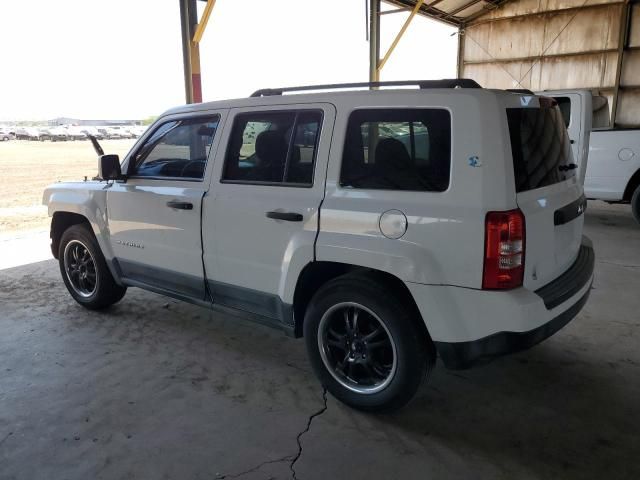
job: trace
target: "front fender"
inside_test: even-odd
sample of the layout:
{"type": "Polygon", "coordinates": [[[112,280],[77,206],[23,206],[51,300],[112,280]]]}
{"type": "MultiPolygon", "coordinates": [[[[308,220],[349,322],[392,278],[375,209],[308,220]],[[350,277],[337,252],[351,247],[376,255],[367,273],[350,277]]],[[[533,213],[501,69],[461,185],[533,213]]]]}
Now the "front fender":
{"type": "Polygon", "coordinates": [[[114,257],[110,242],[110,238],[106,210],[106,199],[108,184],[95,182],[84,182],[82,183],[61,183],[52,185],[46,188],[43,195],[43,204],[48,207],[48,213],[50,217],[59,212],[67,212],[81,215],[87,219],[92,229],[104,256],[110,264],[114,257]]]}

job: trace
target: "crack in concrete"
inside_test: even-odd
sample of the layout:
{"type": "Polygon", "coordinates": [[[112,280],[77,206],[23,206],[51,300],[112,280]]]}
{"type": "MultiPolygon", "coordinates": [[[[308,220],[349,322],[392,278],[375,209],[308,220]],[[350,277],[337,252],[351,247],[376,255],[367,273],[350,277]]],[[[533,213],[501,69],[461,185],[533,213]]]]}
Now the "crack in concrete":
{"type": "Polygon", "coordinates": [[[597,263],[601,263],[611,265],[627,268],[640,268],[640,265],[630,264],[626,264],[615,262],[603,260],[597,260],[597,263]]]}
{"type": "Polygon", "coordinates": [[[256,466],[236,474],[215,475],[217,480],[231,479],[236,478],[258,471],[265,465],[284,462],[286,461],[290,462],[289,467],[291,471],[293,480],[297,480],[297,478],[294,466],[301,456],[303,451],[303,448],[301,442],[301,437],[309,431],[314,418],[323,414],[327,409],[327,391],[325,387],[322,394],[323,402],[322,407],[316,412],[309,416],[305,429],[300,432],[296,437],[298,449],[297,453],[294,455],[289,455],[276,459],[264,461],[256,466]]]}
{"type": "Polygon", "coordinates": [[[0,441],[0,446],[11,436],[13,435],[13,432],[11,431],[1,440],[0,441]]]}
{"type": "Polygon", "coordinates": [[[216,478],[220,480],[238,478],[247,474],[252,473],[259,470],[264,466],[268,464],[278,463],[286,461],[291,461],[293,458],[293,456],[289,455],[288,456],[282,457],[278,459],[270,460],[263,462],[256,466],[252,468],[236,474],[232,474],[216,476],[216,478]]]}
{"type": "Polygon", "coordinates": [[[314,418],[323,414],[327,409],[327,390],[325,387],[323,390],[323,405],[321,409],[311,415],[309,418],[305,429],[297,435],[296,439],[298,447],[298,451],[292,462],[290,464],[290,468],[292,475],[293,480],[297,480],[296,472],[294,467],[296,462],[299,460],[303,452],[303,449],[301,441],[302,436],[310,430],[311,425],[314,418]]]}

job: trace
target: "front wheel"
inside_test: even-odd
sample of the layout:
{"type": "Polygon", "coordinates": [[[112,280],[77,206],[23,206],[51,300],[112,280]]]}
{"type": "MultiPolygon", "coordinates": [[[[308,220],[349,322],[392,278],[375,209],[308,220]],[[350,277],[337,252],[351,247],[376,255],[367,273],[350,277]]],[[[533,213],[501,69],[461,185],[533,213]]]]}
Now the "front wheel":
{"type": "Polygon", "coordinates": [[[631,201],[632,212],[635,219],[639,224],[640,222],[640,184],[635,190],[632,196],[631,201]]]}
{"type": "Polygon", "coordinates": [[[329,282],[318,291],[310,303],[304,320],[304,335],[309,356],[314,370],[322,383],[332,395],[344,403],[361,410],[373,412],[386,412],[395,410],[403,406],[414,396],[426,374],[430,371],[435,362],[435,350],[427,334],[419,327],[417,313],[407,305],[406,299],[385,283],[369,277],[346,275],[329,282]]]}
{"type": "Polygon", "coordinates": [[[62,235],[59,248],[59,264],[64,283],[72,297],[80,304],[86,308],[94,310],[104,309],[120,300],[126,292],[126,287],[119,286],[114,280],[93,234],[86,225],[78,224],[70,227],[62,235]]]}

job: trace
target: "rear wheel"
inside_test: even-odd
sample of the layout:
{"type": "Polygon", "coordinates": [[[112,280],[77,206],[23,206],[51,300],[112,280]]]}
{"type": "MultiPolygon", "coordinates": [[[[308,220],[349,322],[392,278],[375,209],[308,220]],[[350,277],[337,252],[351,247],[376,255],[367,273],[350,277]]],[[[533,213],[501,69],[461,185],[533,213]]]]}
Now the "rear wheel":
{"type": "Polygon", "coordinates": [[[406,300],[386,285],[367,277],[347,275],[336,279],[323,286],[312,299],[305,315],[304,334],[310,361],[321,382],[333,396],[352,407],[371,412],[393,411],[403,406],[413,397],[425,376],[436,362],[433,344],[418,325],[419,319],[412,308],[408,308],[406,300]]]}
{"type": "Polygon", "coordinates": [[[635,190],[632,196],[631,201],[632,212],[635,219],[639,224],[640,222],[640,184],[635,190]]]}
{"type": "Polygon", "coordinates": [[[63,234],[60,242],[59,253],[59,264],[64,283],[72,297],[80,304],[86,308],[96,310],[106,308],[120,300],[126,292],[126,287],[119,286],[114,280],[109,270],[105,260],[94,236],[87,226],[80,224],[69,227],[63,234]]]}

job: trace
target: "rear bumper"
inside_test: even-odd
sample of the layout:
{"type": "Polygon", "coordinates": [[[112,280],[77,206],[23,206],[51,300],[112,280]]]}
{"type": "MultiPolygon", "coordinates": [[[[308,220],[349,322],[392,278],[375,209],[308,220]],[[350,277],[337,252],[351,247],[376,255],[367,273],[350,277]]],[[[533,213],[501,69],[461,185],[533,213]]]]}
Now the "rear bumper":
{"type": "Polygon", "coordinates": [[[535,292],[522,288],[504,292],[486,291],[447,286],[419,286],[408,284],[442,360],[448,368],[459,369],[466,368],[491,358],[527,349],[549,337],[562,328],[577,315],[588,299],[593,278],[595,258],[590,240],[584,236],[579,255],[573,265],[560,277],[535,292]]]}
{"type": "Polygon", "coordinates": [[[453,369],[464,369],[495,357],[525,350],[541,342],[561,329],[575,317],[585,304],[590,294],[590,288],[582,297],[568,309],[548,322],[532,330],[525,332],[500,332],[476,341],[450,343],[446,342],[435,342],[438,353],[447,367],[453,369]]]}

